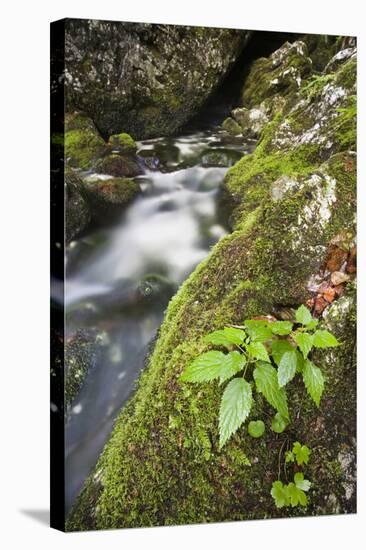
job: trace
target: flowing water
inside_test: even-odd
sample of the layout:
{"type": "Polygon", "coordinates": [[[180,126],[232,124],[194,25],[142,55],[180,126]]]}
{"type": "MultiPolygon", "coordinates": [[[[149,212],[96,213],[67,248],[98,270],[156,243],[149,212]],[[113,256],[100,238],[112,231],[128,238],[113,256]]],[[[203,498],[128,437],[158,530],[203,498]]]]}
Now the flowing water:
{"type": "Polygon", "coordinates": [[[220,200],[220,192],[225,173],[242,155],[252,151],[252,145],[238,138],[229,138],[219,130],[213,129],[176,138],[163,138],[139,142],[138,156],[144,158],[145,174],[136,178],[142,189],[142,193],[111,227],[100,229],[70,244],[66,260],[66,338],[72,341],[76,334],[93,335],[96,345],[91,366],[82,389],[68,410],[66,424],[66,509],[70,508],[86,478],[94,466],[111,431],[116,417],[133,390],[170,298],[199,262],[206,257],[210,249],[227,231],[227,216],[220,200]]]}

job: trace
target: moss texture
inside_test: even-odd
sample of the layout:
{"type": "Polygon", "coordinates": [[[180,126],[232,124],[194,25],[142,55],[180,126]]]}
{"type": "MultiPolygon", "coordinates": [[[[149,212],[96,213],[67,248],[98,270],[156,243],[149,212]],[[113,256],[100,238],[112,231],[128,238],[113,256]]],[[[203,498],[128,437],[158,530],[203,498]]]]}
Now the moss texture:
{"type": "Polygon", "coordinates": [[[74,113],[66,116],[65,121],[65,157],[70,166],[86,170],[91,167],[92,163],[102,154],[105,146],[105,142],[98,133],[97,129],[89,118],[78,113],[74,113]]]}
{"type": "MultiPolygon", "coordinates": [[[[209,331],[259,315],[276,314],[284,308],[301,304],[309,297],[308,282],[314,274],[321,272],[329,242],[342,231],[355,233],[355,142],[336,139],[326,146],[335,122],[342,114],[339,110],[354,92],[355,70],[344,66],[336,74],[333,89],[322,85],[314,96],[299,94],[295,88],[289,93],[286,106],[265,128],[255,152],[239,161],[227,174],[225,186],[236,202],[232,220],[233,232],[222,239],[182,286],[170,303],[154,350],[134,396],[118,418],[114,431],[93,473],[89,478],[69,517],[67,530],[78,530],[197,523],[355,511],[354,451],[355,421],[355,312],[354,289],[351,285],[347,294],[328,309],[324,320],[344,344],[330,352],[320,351],[316,359],[328,377],[325,392],[319,410],[312,405],[301,384],[293,386],[289,393],[291,424],[283,434],[274,434],[269,428],[259,441],[249,437],[245,427],[240,429],[220,452],[218,446],[218,413],[221,390],[215,383],[194,387],[179,381],[179,376],[189,361],[207,348],[202,337],[209,331]],[[305,472],[314,485],[308,507],[284,511],[275,509],[270,493],[271,485],[277,476],[283,453],[296,439],[313,448],[313,458],[305,472]],[[317,114],[325,117],[321,129],[313,128],[317,114]],[[342,79],[342,94],[331,100],[342,79]],[[346,73],[354,76],[346,85],[346,73]]],[[[262,418],[268,426],[275,411],[259,398],[249,420],[262,418]]]]}

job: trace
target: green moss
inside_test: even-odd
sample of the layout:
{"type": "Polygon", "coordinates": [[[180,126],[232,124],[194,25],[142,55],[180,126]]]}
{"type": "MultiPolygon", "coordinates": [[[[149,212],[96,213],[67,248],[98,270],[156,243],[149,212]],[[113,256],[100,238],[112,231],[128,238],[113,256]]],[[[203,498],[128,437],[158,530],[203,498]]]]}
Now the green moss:
{"type": "Polygon", "coordinates": [[[118,147],[122,152],[129,153],[134,153],[137,148],[136,143],[130,135],[126,133],[121,133],[110,136],[109,143],[114,147],[118,147]]]}
{"type": "Polygon", "coordinates": [[[96,158],[102,154],[105,146],[105,142],[99,135],[91,120],[77,113],[73,115],[68,115],[65,120],[65,157],[71,166],[86,170],[91,167],[96,158]]]}

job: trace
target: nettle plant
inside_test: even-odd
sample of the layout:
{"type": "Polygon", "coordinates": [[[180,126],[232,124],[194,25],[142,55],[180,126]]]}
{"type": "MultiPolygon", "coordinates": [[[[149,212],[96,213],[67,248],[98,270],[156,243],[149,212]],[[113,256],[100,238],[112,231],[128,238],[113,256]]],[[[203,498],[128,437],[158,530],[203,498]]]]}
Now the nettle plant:
{"type": "MultiPolygon", "coordinates": [[[[307,391],[318,407],[324,388],[324,377],[320,368],[314,364],[310,357],[313,348],[328,348],[340,345],[335,336],[326,330],[317,330],[318,320],[311,317],[310,311],[302,304],[296,311],[295,322],[261,319],[246,320],[243,326],[229,326],[206,335],[204,341],[216,347],[225,348],[226,352],[213,349],[198,356],[182,373],[181,380],[185,382],[202,383],[218,380],[221,385],[226,384],[221,400],[219,419],[219,444],[220,450],[232,435],[238,430],[249,416],[253,405],[253,391],[262,394],[271,406],[277,411],[272,421],[272,430],[277,433],[282,433],[290,421],[287,398],[286,387],[296,376],[301,376],[307,391]]],[[[253,420],[248,427],[249,434],[253,437],[260,437],[265,432],[265,426],[262,420],[253,420]]]]}
{"type": "MultiPolygon", "coordinates": [[[[288,506],[295,507],[299,505],[306,506],[308,501],[306,493],[312,485],[310,481],[304,478],[304,474],[298,471],[294,474],[293,481],[286,484],[284,484],[279,480],[272,483],[271,495],[275,502],[276,508],[290,507],[288,506]]],[[[298,441],[294,443],[291,451],[287,451],[285,457],[285,463],[293,462],[300,466],[308,463],[311,452],[309,448],[298,441]]]]}

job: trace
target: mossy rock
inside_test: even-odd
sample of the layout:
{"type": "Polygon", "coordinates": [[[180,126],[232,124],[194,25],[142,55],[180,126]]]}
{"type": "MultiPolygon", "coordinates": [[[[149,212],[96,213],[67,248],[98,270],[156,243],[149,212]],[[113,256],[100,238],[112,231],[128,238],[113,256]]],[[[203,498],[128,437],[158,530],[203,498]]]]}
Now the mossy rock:
{"type": "Polygon", "coordinates": [[[264,100],[278,94],[284,95],[300,88],[303,80],[311,73],[312,63],[308,55],[306,44],[300,40],[293,43],[286,42],[281,48],[277,50],[268,58],[261,58],[256,60],[253,64],[243,86],[241,98],[243,107],[251,108],[259,104],[264,100]]]}
{"type": "Polygon", "coordinates": [[[112,221],[115,217],[120,215],[128,204],[141,192],[140,187],[138,183],[133,180],[126,178],[112,178],[110,179],[98,179],[91,182],[87,181],[83,181],[83,192],[90,206],[92,212],[92,216],[95,221],[102,223],[106,223],[112,221]]]}
{"type": "Polygon", "coordinates": [[[115,177],[133,177],[143,173],[139,165],[135,156],[123,154],[117,154],[113,153],[109,154],[96,162],[95,169],[97,173],[109,175],[115,177]]]}
{"type": "Polygon", "coordinates": [[[79,113],[75,112],[66,115],[65,120],[65,135],[64,139],[65,153],[65,158],[67,162],[71,167],[86,170],[91,168],[96,159],[105,151],[105,142],[99,134],[94,124],[90,118],[79,113]]]}
{"type": "Polygon", "coordinates": [[[241,126],[234,119],[230,117],[227,117],[222,124],[222,128],[231,135],[236,136],[241,134],[242,132],[241,126]]]}
{"type": "Polygon", "coordinates": [[[122,154],[131,154],[135,153],[137,149],[137,145],[133,139],[129,134],[125,133],[119,133],[121,134],[116,134],[109,137],[108,143],[113,149],[122,154]]]}
{"type": "MultiPolygon", "coordinates": [[[[209,348],[203,337],[207,332],[260,315],[277,314],[304,303],[312,295],[308,282],[323,270],[329,244],[341,233],[355,234],[356,179],[355,136],[347,126],[353,123],[352,111],[338,111],[354,95],[355,67],[351,60],[337,71],[332,82],[321,80],[315,92],[305,86],[288,94],[286,106],[266,126],[254,153],[243,158],[226,175],[226,187],[236,204],[232,220],[233,232],[220,240],[207,259],[200,264],[170,302],[154,350],[140,379],[137,391],[117,420],[114,431],[93,473],[87,481],[68,519],[67,530],[78,530],[198,523],[355,512],[355,492],[355,289],[351,283],[344,296],[329,307],[321,320],[321,326],[330,328],[342,343],[338,348],[318,351],[315,360],[326,375],[325,391],[319,409],[314,406],[301,383],[294,382],[288,390],[291,423],[281,435],[268,429],[260,440],[250,438],[245,425],[219,450],[218,413],[222,389],[215,383],[198,387],[180,382],[180,374],[193,358],[209,348]],[[272,482],[277,478],[279,456],[284,448],[298,439],[312,448],[312,459],[305,473],[313,483],[308,507],[277,510],[270,495],[272,482]],[[339,137],[325,147],[333,125],[343,119],[340,135],[350,131],[346,143],[339,137]],[[326,114],[324,105],[339,87],[345,91],[329,103],[326,114]],[[321,129],[313,128],[317,116],[325,118],[321,129]]],[[[271,419],[276,412],[259,397],[249,419],[271,419]]]]}

